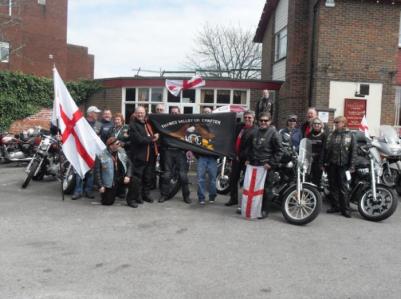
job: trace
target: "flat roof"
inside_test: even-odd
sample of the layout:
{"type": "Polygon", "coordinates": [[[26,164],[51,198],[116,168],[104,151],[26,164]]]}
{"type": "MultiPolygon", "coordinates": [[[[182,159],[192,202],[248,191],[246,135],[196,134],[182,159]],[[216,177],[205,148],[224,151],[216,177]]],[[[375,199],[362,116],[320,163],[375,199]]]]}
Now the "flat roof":
{"type": "MultiPolygon", "coordinates": [[[[217,88],[236,89],[234,88],[243,89],[258,89],[279,90],[283,82],[281,81],[269,81],[254,79],[241,79],[219,78],[209,78],[205,77],[205,85],[201,88],[217,88]]],[[[165,80],[187,80],[191,78],[187,77],[168,77],[170,78],[162,77],[116,77],[112,78],[104,78],[94,80],[101,83],[104,87],[111,88],[136,87],[165,87],[165,80]]]]}

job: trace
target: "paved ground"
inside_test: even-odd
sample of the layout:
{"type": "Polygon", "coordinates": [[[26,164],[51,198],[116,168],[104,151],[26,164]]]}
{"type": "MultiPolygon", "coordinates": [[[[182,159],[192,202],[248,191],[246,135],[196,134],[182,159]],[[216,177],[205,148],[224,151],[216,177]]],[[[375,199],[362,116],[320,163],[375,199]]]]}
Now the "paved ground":
{"type": "Polygon", "coordinates": [[[111,207],[100,206],[97,200],[86,199],[72,202],[68,196],[63,203],[58,193],[59,185],[52,181],[32,182],[25,191],[19,188],[23,177],[23,168],[2,165],[0,171],[0,298],[401,298],[401,214],[400,209],[389,219],[381,223],[374,223],[362,220],[356,213],[352,219],[323,213],[312,223],[302,228],[287,224],[279,211],[271,213],[268,219],[248,222],[234,213],[234,208],[227,208],[223,204],[228,198],[220,196],[214,205],[200,207],[196,204],[186,205],[178,198],[163,204],[145,204],[137,209],[128,208],[122,201],[111,207]]]}

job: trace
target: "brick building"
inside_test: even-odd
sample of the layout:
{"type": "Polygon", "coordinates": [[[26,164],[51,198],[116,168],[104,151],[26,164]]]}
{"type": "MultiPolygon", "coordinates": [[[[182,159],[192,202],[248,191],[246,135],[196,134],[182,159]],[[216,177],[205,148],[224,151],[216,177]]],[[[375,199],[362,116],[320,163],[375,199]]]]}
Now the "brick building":
{"type": "Polygon", "coordinates": [[[303,117],[308,106],[316,106],[324,119],[328,114],[330,119],[335,115],[347,115],[351,123],[355,125],[366,112],[371,133],[375,134],[380,124],[398,125],[400,121],[400,103],[401,93],[397,87],[401,80],[397,80],[397,67],[401,62],[398,56],[400,42],[400,0],[267,0],[254,38],[254,42],[263,43],[263,56],[262,79],[267,80],[280,80],[284,82],[280,90],[278,107],[281,123],[283,125],[286,114],[295,113],[303,117]]]}
{"type": "MultiPolygon", "coordinates": [[[[200,113],[203,107],[209,107],[213,109],[228,104],[238,104],[250,109],[254,109],[257,101],[261,97],[262,89],[270,89],[274,98],[276,92],[280,87],[281,83],[272,81],[250,80],[239,80],[227,79],[205,78],[206,85],[198,89],[182,91],[180,95],[176,97],[169,93],[165,86],[165,77],[127,77],[125,78],[119,78],[99,79],[104,88],[103,90],[93,95],[90,100],[86,103],[86,106],[95,105],[101,109],[107,108],[111,109],[113,113],[118,112],[122,112],[125,116],[127,120],[134,110],[136,106],[141,105],[146,107],[148,111],[155,112],[155,108],[157,104],[162,103],[167,107],[174,106],[179,106],[183,113],[200,113]]],[[[173,78],[177,80],[190,78],[173,78]]]]}
{"type": "Polygon", "coordinates": [[[94,75],[94,56],[87,53],[89,48],[67,44],[67,22],[68,0],[47,1],[43,0],[0,0],[0,70],[17,71],[38,76],[42,76],[51,77],[52,73],[51,71],[53,63],[55,63],[62,78],[67,81],[82,79],[93,79],[94,75]]]}

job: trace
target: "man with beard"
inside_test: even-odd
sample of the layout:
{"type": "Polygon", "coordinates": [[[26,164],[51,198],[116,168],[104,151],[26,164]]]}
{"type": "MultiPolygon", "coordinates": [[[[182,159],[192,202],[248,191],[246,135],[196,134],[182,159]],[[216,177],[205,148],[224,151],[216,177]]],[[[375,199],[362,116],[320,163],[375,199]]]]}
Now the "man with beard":
{"type": "Polygon", "coordinates": [[[159,138],[159,133],[154,133],[150,124],[146,122],[146,109],[142,106],[138,106],[135,110],[133,119],[130,124],[130,130],[129,134],[130,138],[130,155],[133,166],[133,187],[128,194],[127,199],[141,203],[145,201],[150,203],[154,201],[150,196],[150,191],[152,187],[152,165],[155,163],[158,152],[156,143],[159,138]]]}
{"type": "Polygon", "coordinates": [[[274,103],[272,99],[268,96],[270,95],[268,90],[263,90],[262,97],[256,104],[255,115],[257,121],[259,120],[260,114],[265,112],[270,114],[272,118],[274,115],[274,103]]]}
{"type": "Polygon", "coordinates": [[[238,196],[238,185],[241,174],[241,172],[245,171],[245,162],[248,158],[246,147],[248,140],[252,133],[255,129],[254,122],[254,113],[251,111],[246,111],[243,116],[244,122],[237,125],[236,130],[236,136],[235,151],[236,155],[232,162],[232,166],[230,178],[230,200],[224,205],[229,206],[236,205],[239,203],[238,196]]]}
{"type": "MultiPolygon", "coordinates": [[[[260,114],[259,123],[259,128],[253,131],[248,141],[248,161],[245,163],[249,163],[252,166],[263,166],[268,173],[273,168],[277,166],[280,161],[283,154],[283,148],[281,138],[275,127],[270,125],[271,123],[271,117],[269,113],[264,112],[260,114]]],[[[266,218],[268,213],[267,208],[267,197],[264,193],[262,205],[262,218],[266,218]]],[[[266,185],[268,186],[269,175],[267,173],[266,185]]]]}

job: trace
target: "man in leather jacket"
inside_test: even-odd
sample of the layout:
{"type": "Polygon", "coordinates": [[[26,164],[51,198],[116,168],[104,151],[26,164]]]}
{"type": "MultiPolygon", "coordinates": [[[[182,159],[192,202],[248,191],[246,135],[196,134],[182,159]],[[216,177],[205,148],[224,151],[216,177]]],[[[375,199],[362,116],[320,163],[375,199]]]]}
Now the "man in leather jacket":
{"type": "Polygon", "coordinates": [[[248,157],[246,147],[248,140],[252,133],[256,128],[254,124],[254,113],[251,111],[246,111],[243,116],[244,118],[244,123],[238,124],[236,127],[236,140],[235,149],[236,155],[232,162],[230,180],[230,200],[224,205],[229,206],[236,205],[239,203],[238,198],[238,184],[241,174],[241,172],[245,170],[245,163],[248,157]]]}
{"type": "Polygon", "coordinates": [[[153,202],[153,200],[150,196],[150,191],[152,188],[152,182],[154,165],[158,154],[157,144],[156,143],[159,138],[159,133],[154,133],[150,124],[146,122],[146,111],[144,107],[138,106],[135,111],[133,120],[131,121],[129,134],[130,138],[130,155],[133,166],[133,185],[134,191],[132,195],[135,201],[139,203],[144,203],[142,201],[153,202]]]}
{"type": "MultiPolygon", "coordinates": [[[[124,193],[125,185],[131,183],[132,171],[131,163],[124,149],[120,145],[119,140],[115,137],[109,137],[106,142],[107,148],[96,157],[94,174],[101,196],[101,203],[104,205],[112,205],[115,201],[115,199],[118,194],[124,193]]],[[[137,204],[131,201],[127,195],[127,204],[136,209],[137,204]]]]}
{"type": "MultiPolygon", "coordinates": [[[[280,135],[274,126],[270,126],[271,122],[271,117],[269,113],[261,113],[259,120],[259,128],[253,131],[248,142],[249,164],[253,166],[263,166],[268,171],[275,167],[277,167],[283,155],[283,149],[281,137],[280,135]]],[[[262,207],[262,218],[267,217],[267,197],[264,193],[262,207]]],[[[268,186],[268,177],[267,175],[266,182],[268,186]]]]}
{"type": "Polygon", "coordinates": [[[357,147],[355,138],[351,132],[346,128],[347,122],[346,118],[342,116],[334,118],[335,129],[328,137],[326,141],[324,159],[324,166],[327,172],[329,181],[329,186],[331,206],[327,211],[329,213],[341,212],[344,217],[351,218],[349,200],[346,173],[348,170],[350,173],[354,171],[354,166],[357,153],[357,147]]]}

